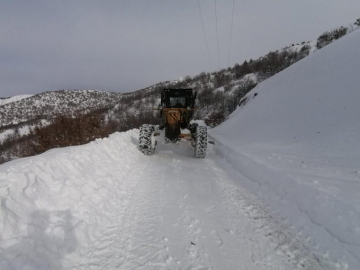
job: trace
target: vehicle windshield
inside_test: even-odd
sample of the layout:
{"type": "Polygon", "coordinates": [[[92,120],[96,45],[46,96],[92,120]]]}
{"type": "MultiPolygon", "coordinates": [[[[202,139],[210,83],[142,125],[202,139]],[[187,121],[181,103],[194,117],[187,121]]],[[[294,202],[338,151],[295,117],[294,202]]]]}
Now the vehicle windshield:
{"type": "Polygon", "coordinates": [[[186,97],[170,97],[170,103],[171,107],[185,107],[186,103],[186,97]]]}

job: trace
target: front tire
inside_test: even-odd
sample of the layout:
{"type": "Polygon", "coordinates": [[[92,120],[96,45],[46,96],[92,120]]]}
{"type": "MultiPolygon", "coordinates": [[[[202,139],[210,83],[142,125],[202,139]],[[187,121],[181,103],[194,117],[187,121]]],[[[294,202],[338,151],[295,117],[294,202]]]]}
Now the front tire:
{"type": "Polygon", "coordinates": [[[195,157],[198,158],[203,158],[206,156],[207,142],[207,128],[203,126],[198,126],[196,127],[195,140],[195,157]]]}
{"type": "Polygon", "coordinates": [[[155,129],[156,128],[152,125],[145,124],[140,127],[139,142],[139,149],[143,154],[148,155],[153,155],[155,151],[155,145],[153,142],[153,133],[155,129]]]}

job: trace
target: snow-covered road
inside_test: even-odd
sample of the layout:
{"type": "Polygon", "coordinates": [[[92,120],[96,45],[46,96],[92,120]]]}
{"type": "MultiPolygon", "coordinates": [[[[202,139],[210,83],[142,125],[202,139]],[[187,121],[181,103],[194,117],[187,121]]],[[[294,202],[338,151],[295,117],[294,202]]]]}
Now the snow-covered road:
{"type": "Polygon", "coordinates": [[[235,170],[216,154],[211,144],[206,159],[195,159],[190,145],[184,142],[176,144],[158,144],[156,155],[150,157],[142,155],[137,149],[138,130],[134,130],[124,133],[116,133],[105,139],[82,146],[53,150],[37,157],[10,162],[0,166],[1,223],[0,262],[1,269],[267,269],[329,269],[335,266],[313,255],[305,241],[283,222],[275,219],[261,202],[238,184],[239,178],[246,177],[235,170]]]}

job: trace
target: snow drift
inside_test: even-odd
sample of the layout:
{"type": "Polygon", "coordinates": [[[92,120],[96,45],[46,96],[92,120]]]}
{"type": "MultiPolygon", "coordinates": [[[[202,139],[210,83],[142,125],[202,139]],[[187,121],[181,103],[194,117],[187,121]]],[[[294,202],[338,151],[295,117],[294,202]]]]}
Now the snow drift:
{"type": "Polygon", "coordinates": [[[248,181],[241,182],[259,196],[273,208],[274,212],[296,227],[300,233],[310,238],[314,245],[323,253],[338,260],[342,269],[360,269],[360,136],[360,31],[358,30],[318,51],[257,86],[242,100],[242,104],[225,123],[212,130],[211,134],[218,142],[217,146],[218,152],[234,167],[247,177],[248,181]]]}
{"type": "Polygon", "coordinates": [[[135,159],[131,154],[133,145],[126,144],[124,139],[132,135],[128,132],[122,136],[114,136],[112,140],[106,139],[101,140],[108,143],[101,144],[98,140],[85,146],[51,150],[39,156],[22,159],[1,165],[0,176],[0,196],[1,200],[0,217],[0,238],[0,269],[68,269],[67,261],[62,262],[65,255],[71,254],[69,261],[76,261],[79,266],[83,261],[84,254],[72,254],[76,250],[80,241],[84,250],[88,246],[94,246],[93,241],[101,228],[108,222],[109,214],[115,206],[113,202],[120,201],[113,198],[124,192],[130,192],[132,185],[118,180],[127,175],[131,174],[130,166],[135,166],[135,159]],[[121,166],[121,171],[115,159],[129,159],[125,166],[121,166]]]}

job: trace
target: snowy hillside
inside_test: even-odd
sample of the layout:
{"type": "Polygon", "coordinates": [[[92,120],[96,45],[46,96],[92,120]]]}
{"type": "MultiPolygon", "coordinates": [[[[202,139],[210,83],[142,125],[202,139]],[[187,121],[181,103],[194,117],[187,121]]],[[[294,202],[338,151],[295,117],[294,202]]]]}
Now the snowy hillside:
{"type": "Polygon", "coordinates": [[[19,124],[17,123],[33,120],[40,117],[45,118],[53,116],[57,114],[72,114],[79,110],[92,110],[95,108],[101,108],[113,105],[119,101],[121,94],[104,91],[92,90],[63,90],[57,91],[47,92],[16,101],[6,104],[0,105],[0,127],[8,125],[19,124]]]}
{"type": "Polygon", "coordinates": [[[360,64],[360,31],[358,30],[340,40],[315,53],[257,86],[243,99],[241,107],[234,112],[226,122],[211,131],[212,136],[219,142],[219,153],[231,164],[249,179],[244,184],[273,208],[276,215],[286,219],[289,224],[293,225],[320,250],[331,257],[343,262],[344,269],[360,269],[360,152],[360,64]]]}
{"type": "Polygon", "coordinates": [[[286,144],[295,146],[301,144],[301,149],[313,152],[314,148],[331,153],[343,151],[346,156],[351,152],[358,156],[360,152],[360,147],[358,134],[360,121],[359,91],[360,79],[360,68],[358,63],[360,59],[359,39],[360,31],[356,31],[343,39],[317,52],[273,77],[260,84],[243,99],[244,106],[236,111],[222,128],[217,129],[216,133],[231,136],[225,129],[233,125],[241,126],[241,135],[238,140],[244,144],[261,144],[265,142],[286,144]]]}
{"type": "Polygon", "coordinates": [[[14,102],[24,99],[31,97],[33,95],[17,95],[19,96],[15,96],[8,98],[0,99],[0,106],[13,102],[14,102]]]}

